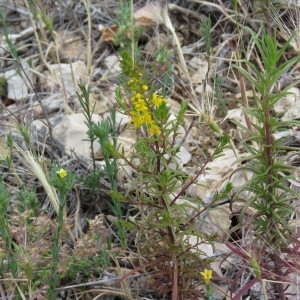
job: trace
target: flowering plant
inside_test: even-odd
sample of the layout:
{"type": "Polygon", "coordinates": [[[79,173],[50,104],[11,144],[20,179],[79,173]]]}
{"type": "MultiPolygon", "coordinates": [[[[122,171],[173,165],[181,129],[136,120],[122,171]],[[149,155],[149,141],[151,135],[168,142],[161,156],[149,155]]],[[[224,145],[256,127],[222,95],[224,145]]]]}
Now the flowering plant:
{"type": "MultiPolygon", "coordinates": [[[[182,101],[180,109],[176,116],[170,113],[166,96],[153,85],[149,85],[149,80],[143,71],[143,65],[136,66],[133,60],[127,52],[123,52],[121,61],[122,73],[120,80],[122,84],[117,90],[116,97],[122,113],[131,117],[128,125],[135,129],[137,138],[130,157],[126,157],[123,151],[114,147],[107,141],[106,148],[116,159],[121,159],[134,170],[135,177],[131,179],[130,186],[124,194],[115,190],[111,191],[111,196],[121,202],[126,202],[139,208],[139,214],[130,221],[122,221],[129,230],[135,228],[137,232],[136,245],[138,251],[142,257],[147,257],[145,264],[132,271],[134,272],[143,268],[151,272],[150,285],[154,285],[162,293],[172,293],[172,299],[202,295],[200,291],[195,288],[203,279],[208,286],[212,275],[210,270],[199,271],[210,264],[210,259],[203,260],[200,256],[207,255],[198,245],[213,242],[215,235],[207,236],[203,233],[194,230],[194,221],[200,219],[200,215],[210,208],[211,204],[206,205],[197,199],[191,198],[186,192],[189,186],[195,182],[204,171],[208,162],[218,156],[227,145],[229,137],[223,136],[215,150],[200,167],[195,177],[189,178],[178,166],[177,154],[180,150],[180,142],[184,137],[180,133],[184,120],[184,116],[188,105],[186,101],[182,101]],[[191,209],[196,209],[195,213],[191,217],[191,209]]],[[[225,196],[221,194],[216,196],[213,201],[225,196]]],[[[225,193],[229,191],[228,186],[225,193]]]]}

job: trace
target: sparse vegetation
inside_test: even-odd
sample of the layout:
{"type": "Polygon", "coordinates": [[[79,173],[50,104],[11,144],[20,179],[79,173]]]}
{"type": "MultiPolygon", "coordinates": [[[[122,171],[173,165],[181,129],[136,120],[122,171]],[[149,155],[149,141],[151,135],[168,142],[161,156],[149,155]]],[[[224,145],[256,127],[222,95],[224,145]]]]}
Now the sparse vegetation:
{"type": "Polygon", "coordinates": [[[174,300],[197,299],[295,299],[300,296],[299,287],[299,146],[299,55],[298,47],[300,7],[295,4],[273,1],[186,1],[170,3],[139,1],[123,1],[117,2],[84,0],[77,2],[55,3],[25,0],[0,6],[2,30],[0,38],[0,101],[0,299],[107,299],[170,299],[174,300]],[[83,136],[76,137],[75,132],[80,127],[84,128],[83,136]]]}

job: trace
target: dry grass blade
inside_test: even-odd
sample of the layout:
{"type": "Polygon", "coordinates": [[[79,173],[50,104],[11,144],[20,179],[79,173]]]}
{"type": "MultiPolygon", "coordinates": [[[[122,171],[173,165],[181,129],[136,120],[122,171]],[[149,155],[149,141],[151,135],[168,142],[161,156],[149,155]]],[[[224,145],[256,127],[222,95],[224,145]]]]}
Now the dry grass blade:
{"type": "Polygon", "coordinates": [[[188,81],[189,83],[189,87],[193,97],[195,97],[196,96],[191,80],[189,73],[183,54],[177,35],[174,27],[169,17],[168,12],[168,7],[165,5],[166,6],[162,7],[161,13],[163,17],[163,22],[166,27],[171,33],[174,40],[174,42],[176,46],[177,52],[181,66],[181,71],[183,71],[185,77],[188,81]]]}
{"type": "Polygon", "coordinates": [[[28,170],[32,172],[32,174],[36,176],[44,188],[47,194],[56,213],[60,212],[59,211],[59,199],[57,194],[54,188],[50,185],[48,181],[45,173],[40,164],[34,156],[31,151],[25,151],[15,143],[14,142],[14,146],[20,159],[24,165],[28,168],[28,170]]]}
{"type": "MultiPolygon", "coordinates": [[[[300,7],[296,6],[292,7],[290,11],[284,11],[285,14],[287,14],[289,20],[288,25],[283,19],[283,18],[273,5],[269,11],[268,9],[268,12],[272,20],[275,24],[279,28],[278,33],[285,41],[289,41],[290,39],[290,45],[296,52],[298,55],[300,52],[300,7]],[[292,13],[294,10],[294,14],[292,13]],[[293,36],[292,40],[291,36],[293,36]]],[[[274,26],[274,24],[269,23],[270,26],[274,26]]]]}

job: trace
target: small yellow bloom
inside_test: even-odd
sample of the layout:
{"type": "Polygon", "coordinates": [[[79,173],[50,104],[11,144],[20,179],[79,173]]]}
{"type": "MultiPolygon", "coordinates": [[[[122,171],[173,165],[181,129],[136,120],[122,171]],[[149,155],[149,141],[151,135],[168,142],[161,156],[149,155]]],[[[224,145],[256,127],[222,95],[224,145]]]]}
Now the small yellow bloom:
{"type": "Polygon", "coordinates": [[[135,95],[135,99],[141,99],[142,98],[142,94],[138,93],[135,95]]]}
{"type": "Polygon", "coordinates": [[[141,112],[148,112],[148,108],[145,102],[146,101],[144,101],[140,99],[138,100],[140,101],[135,102],[134,105],[135,110],[141,112]]]}
{"type": "Polygon", "coordinates": [[[130,123],[133,123],[135,128],[137,128],[141,127],[144,123],[144,119],[143,115],[135,111],[132,111],[131,114],[132,117],[130,123]]]}
{"type": "Polygon", "coordinates": [[[144,112],[143,116],[144,118],[144,124],[148,125],[152,123],[153,122],[151,114],[148,112],[144,112]]]}
{"type": "Polygon", "coordinates": [[[56,172],[57,174],[61,179],[67,176],[68,175],[66,170],[62,168],[60,170],[56,172]]]}
{"type": "Polygon", "coordinates": [[[203,276],[203,279],[206,285],[209,285],[210,283],[210,281],[212,277],[212,270],[206,269],[205,268],[204,272],[199,273],[203,276]]]}
{"type": "Polygon", "coordinates": [[[154,122],[151,122],[150,126],[148,130],[150,133],[150,134],[155,135],[156,135],[160,134],[160,130],[157,125],[154,124],[154,122]]]}
{"type": "Polygon", "coordinates": [[[143,85],[142,87],[143,91],[147,91],[149,89],[147,85],[143,85]]]}
{"type": "Polygon", "coordinates": [[[159,107],[163,102],[167,102],[167,100],[162,97],[163,96],[157,94],[153,94],[152,97],[152,104],[156,106],[157,107],[159,107]]]}

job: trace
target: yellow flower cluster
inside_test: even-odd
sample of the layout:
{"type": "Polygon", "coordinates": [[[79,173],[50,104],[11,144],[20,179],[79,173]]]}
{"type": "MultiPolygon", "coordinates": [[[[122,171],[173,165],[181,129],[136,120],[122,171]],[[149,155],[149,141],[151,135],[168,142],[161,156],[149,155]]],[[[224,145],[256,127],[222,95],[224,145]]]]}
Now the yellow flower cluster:
{"type": "MultiPolygon", "coordinates": [[[[131,90],[135,92],[134,96],[131,98],[132,108],[130,112],[131,117],[131,121],[135,128],[139,128],[144,125],[147,127],[148,131],[151,135],[159,135],[160,131],[153,118],[152,110],[159,107],[162,103],[167,101],[160,95],[156,94],[152,94],[148,95],[145,92],[149,90],[149,87],[146,85],[141,83],[140,79],[129,80],[128,85],[131,90]]],[[[138,77],[143,76],[139,72],[138,77]]]]}
{"type": "Polygon", "coordinates": [[[151,102],[154,106],[159,107],[163,102],[167,102],[167,100],[162,97],[163,96],[157,94],[154,94],[153,93],[151,102]]]}

